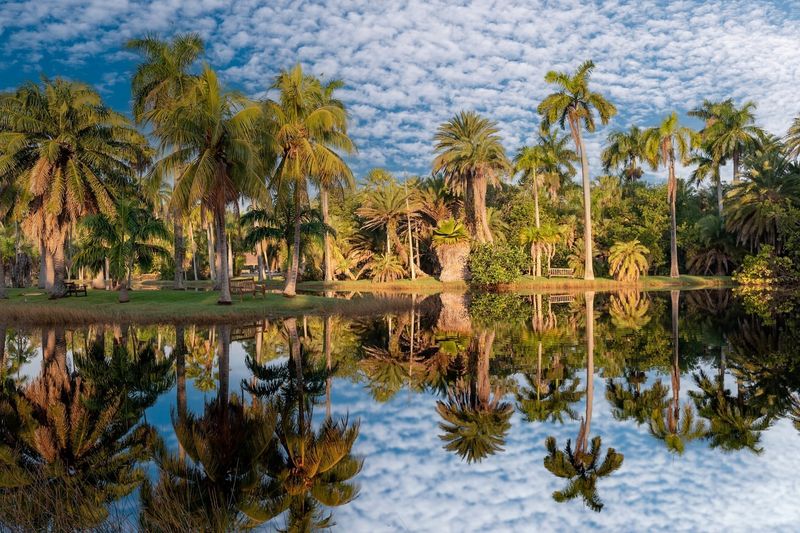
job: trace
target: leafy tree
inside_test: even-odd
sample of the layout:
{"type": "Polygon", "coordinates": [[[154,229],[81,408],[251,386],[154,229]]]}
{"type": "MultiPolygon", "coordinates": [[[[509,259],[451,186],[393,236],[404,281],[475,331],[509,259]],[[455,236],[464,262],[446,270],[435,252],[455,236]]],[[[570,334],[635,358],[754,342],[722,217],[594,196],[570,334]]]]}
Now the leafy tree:
{"type": "Polygon", "coordinates": [[[619,242],[612,246],[610,251],[609,260],[611,273],[615,275],[619,281],[634,281],[638,280],[639,276],[647,271],[648,267],[647,255],[650,251],[637,240],[625,242],[619,242]]]}
{"type": "Polygon", "coordinates": [[[595,131],[594,113],[597,112],[603,126],[616,114],[616,108],[600,94],[589,90],[588,82],[595,65],[592,61],[585,61],[572,75],[563,72],[549,71],[545,77],[545,82],[557,86],[557,92],[548,95],[538,106],[538,112],[543,118],[543,126],[548,130],[556,121],[563,130],[568,123],[581,163],[584,194],[584,241],[585,245],[584,270],[584,279],[594,279],[592,246],[591,189],[588,160],[582,135],[583,127],[590,133],[595,131]]]}
{"type": "Polygon", "coordinates": [[[632,182],[641,178],[644,172],[641,165],[646,161],[645,139],[645,132],[636,126],[631,126],[628,131],[618,130],[611,132],[607,138],[607,145],[601,155],[604,171],[609,172],[613,169],[618,169],[625,180],[632,182]]]}

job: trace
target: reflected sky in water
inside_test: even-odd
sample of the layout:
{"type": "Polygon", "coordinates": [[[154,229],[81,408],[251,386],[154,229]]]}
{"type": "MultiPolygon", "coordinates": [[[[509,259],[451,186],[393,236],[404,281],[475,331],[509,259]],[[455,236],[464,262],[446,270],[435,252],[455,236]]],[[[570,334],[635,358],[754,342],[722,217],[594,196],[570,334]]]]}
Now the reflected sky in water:
{"type": "MultiPolygon", "coordinates": [[[[299,319],[296,328],[307,380],[314,365],[324,370],[329,350],[333,377],[321,381],[312,415],[315,429],[324,422],[328,408],[334,420],[360,421],[360,430],[352,450],[364,463],[355,479],[361,490],[353,501],[329,509],[337,531],[469,531],[570,530],[578,527],[620,531],[668,530],[796,530],[800,515],[796,502],[800,458],[796,453],[800,366],[796,349],[800,336],[791,306],[771,315],[723,291],[597,295],[588,321],[583,294],[552,305],[547,296],[444,297],[414,312],[359,319],[299,319]],[[569,492],[571,479],[557,477],[545,466],[549,436],[562,456],[569,439],[575,465],[587,468],[592,438],[601,438],[591,491],[603,510],[582,498],[578,484],[575,498],[553,498],[554,492],[569,492]],[[547,407],[546,398],[555,390],[563,392],[561,423],[547,407]],[[586,410],[586,376],[589,349],[594,367],[591,411],[586,410]],[[600,473],[608,449],[616,450],[618,466],[600,473]],[[463,432],[447,442],[445,426],[455,420],[463,432]],[[595,346],[589,347],[585,333],[591,321],[595,346]],[[586,438],[586,449],[577,453],[580,437],[586,438]],[[589,433],[581,435],[588,415],[589,433]],[[647,393],[657,399],[647,405],[647,393]]],[[[274,369],[292,360],[291,336],[281,321],[265,321],[231,328],[229,396],[252,399],[245,386],[255,382],[245,359],[251,357],[274,369]]],[[[200,416],[219,392],[219,328],[185,326],[187,410],[200,416]]],[[[7,329],[6,366],[21,389],[35,380],[42,367],[40,343],[48,331],[7,329]],[[15,367],[14,356],[26,342],[30,356],[15,367]]],[[[175,343],[174,326],[105,329],[106,346],[122,341],[132,348],[152,342],[159,358],[168,357],[175,343]]],[[[172,419],[179,406],[176,387],[160,395],[141,419],[154,427],[168,450],[180,450],[172,419]]],[[[67,349],[79,351],[102,328],[69,328],[65,333],[67,349]]],[[[138,503],[138,491],[119,501],[130,526],[138,503]]],[[[266,531],[287,525],[286,513],[258,527],[266,531]]],[[[151,462],[145,467],[154,484],[159,480],[159,469],[151,462]]]]}

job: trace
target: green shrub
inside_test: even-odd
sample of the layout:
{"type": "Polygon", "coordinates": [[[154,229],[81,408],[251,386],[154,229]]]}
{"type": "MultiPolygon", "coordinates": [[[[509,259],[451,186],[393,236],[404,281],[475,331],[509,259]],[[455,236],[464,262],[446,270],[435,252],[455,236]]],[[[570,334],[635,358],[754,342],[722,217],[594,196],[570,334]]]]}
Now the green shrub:
{"type": "Polygon", "coordinates": [[[792,262],[790,258],[778,256],[774,253],[774,247],[767,245],[763,245],[756,256],[750,255],[746,256],[740,268],[736,270],[732,277],[735,282],[742,285],[758,285],[763,286],[790,283],[796,280],[796,276],[792,269],[792,262]]]}
{"type": "Polygon", "coordinates": [[[468,265],[471,276],[470,284],[481,287],[489,287],[512,283],[520,277],[528,261],[527,256],[521,248],[507,244],[481,244],[475,246],[470,253],[468,265]]]}

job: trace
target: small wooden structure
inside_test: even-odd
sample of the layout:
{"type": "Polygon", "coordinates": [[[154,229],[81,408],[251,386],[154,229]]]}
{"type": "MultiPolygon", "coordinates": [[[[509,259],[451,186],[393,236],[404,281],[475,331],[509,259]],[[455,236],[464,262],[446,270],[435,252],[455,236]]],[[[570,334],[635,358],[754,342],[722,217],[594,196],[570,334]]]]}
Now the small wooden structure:
{"type": "Polygon", "coordinates": [[[575,296],[572,294],[563,294],[561,295],[549,295],[549,300],[550,304],[558,304],[571,303],[575,301],[575,296]]]}
{"type": "Polygon", "coordinates": [[[563,277],[574,278],[574,269],[568,268],[549,268],[547,276],[548,278],[557,277],[563,277]]]}
{"type": "Polygon", "coordinates": [[[254,339],[258,330],[262,325],[258,323],[253,323],[236,326],[231,330],[231,342],[240,342],[246,340],[254,339]]]}
{"type": "Polygon", "coordinates": [[[70,281],[65,282],[66,291],[65,296],[70,296],[72,295],[77,296],[81,295],[84,296],[88,296],[86,284],[82,284],[70,281]]]}
{"type": "Polygon", "coordinates": [[[251,294],[254,296],[258,293],[265,297],[266,293],[266,286],[258,284],[251,278],[241,278],[239,279],[230,279],[230,289],[232,295],[240,295],[241,300],[245,294],[251,294]]]}

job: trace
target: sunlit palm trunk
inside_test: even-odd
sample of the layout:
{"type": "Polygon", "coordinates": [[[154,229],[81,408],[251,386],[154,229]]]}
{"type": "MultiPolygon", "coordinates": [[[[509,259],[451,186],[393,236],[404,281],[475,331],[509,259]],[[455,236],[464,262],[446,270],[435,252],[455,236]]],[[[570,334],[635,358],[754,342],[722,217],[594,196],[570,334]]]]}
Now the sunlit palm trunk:
{"type": "Polygon", "coordinates": [[[304,392],[301,345],[297,331],[297,324],[295,318],[284,319],[284,326],[288,334],[290,349],[290,356],[294,364],[296,393],[298,404],[298,417],[299,427],[304,428],[305,411],[304,392]]]}
{"type": "Polygon", "coordinates": [[[668,192],[670,207],[671,226],[670,231],[670,238],[671,260],[670,275],[673,279],[679,277],[677,246],[677,224],[676,207],[677,183],[674,166],[674,156],[670,152],[669,165],[669,175],[668,192]]]}
{"type": "Polygon", "coordinates": [[[215,256],[214,249],[215,251],[213,230],[211,224],[208,224],[206,228],[207,236],[207,242],[208,258],[210,279],[214,282],[214,287],[218,289],[216,282],[216,271],[215,256]]]}
{"type": "Polygon", "coordinates": [[[718,206],[718,213],[720,218],[723,218],[723,189],[721,179],[718,178],[716,185],[717,200],[718,206]]]}
{"type": "Polygon", "coordinates": [[[197,247],[194,235],[194,229],[192,224],[190,220],[189,225],[189,232],[192,258],[193,281],[198,281],[197,252],[197,247]]]}
{"type": "MultiPolygon", "coordinates": [[[[536,171],[534,169],[533,180],[533,191],[535,214],[535,225],[537,229],[540,229],[539,189],[537,179],[536,171]]],[[[535,259],[535,276],[539,277],[542,275],[541,266],[541,250],[537,245],[535,259]]]]}
{"type": "Polygon", "coordinates": [[[64,238],[60,231],[56,231],[48,247],[52,253],[53,281],[50,293],[50,298],[60,298],[66,293],[65,280],[66,269],[65,266],[65,259],[64,238]]]}
{"type": "Polygon", "coordinates": [[[585,255],[584,276],[585,280],[594,280],[593,263],[592,219],[591,216],[591,184],[589,170],[588,159],[585,152],[585,148],[579,123],[577,117],[570,117],[570,125],[575,143],[581,159],[581,166],[584,202],[584,251],[585,255]]]}
{"type": "Polygon", "coordinates": [[[677,433],[677,427],[680,414],[680,405],[679,401],[680,391],[679,345],[679,303],[680,291],[675,290],[670,292],[671,300],[672,346],[673,344],[673,356],[671,376],[672,394],[672,412],[669,420],[670,424],[669,430],[673,433],[677,433]]]}
{"type": "Polygon", "coordinates": [[[325,226],[325,229],[323,235],[323,261],[324,281],[333,281],[333,272],[331,242],[327,229],[330,224],[329,213],[329,194],[327,188],[323,186],[320,189],[320,204],[323,222],[325,226]]]}
{"type": "Polygon", "coordinates": [[[486,243],[493,243],[493,237],[488,223],[486,209],[486,194],[488,185],[486,176],[479,172],[475,172],[469,186],[472,190],[471,198],[472,202],[472,217],[474,221],[474,233],[479,242],[486,243]]]}
{"type": "Polygon", "coordinates": [[[214,214],[218,245],[217,248],[218,263],[221,267],[217,267],[217,277],[219,284],[220,295],[217,303],[225,305],[231,304],[231,299],[229,279],[227,264],[228,260],[227,256],[228,254],[227,236],[225,230],[225,210],[224,205],[217,207],[214,214]]]}
{"type": "Polygon", "coordinates": [[[740,180],[740,150],[737,146],[733,151],[732,159],[733,167],[733,185],[738,184],[740,180]]]}
{"type": "Polygon", "coordinates": [[[175,209],[173,213],[174,245],[174,260],[175,264],[173,290],[181,290],[185,289],[185,274],[184,270],[185,254],[185,250],[183,230],[183,226],[179,210],[175,209]]]}
{"type": "Polygon", "coordinates": [[[291,297],[296,296],[296,284],[299,267],[301,224],[300,209],[301,207],[299,194],[296,190],[295,195],[295,215],[293,241],[289,268],[287,270],[286,281],[283,292],[284,296],[291,297]]]}
{"type": "Polygon", "coordinates": [[[39,262],[39,266],[38,289],[47,289],[47,255],[45,243],[43,239],[39,239],[39,249],[40,257],[39,262]]]}
{"type": "Polygon", "coordinates": [[[576,444],[576,453],[585,453],[591,429],[591,423],[593,407],[594,353],[594,292],[585,292],[586,334],[586,398],[585,417],[581,424],[578,438],[576,444]]]}
{"type": "Polygon", "coordinates": [[[332,380],[331,371],[332,365],[331,326],[331,317],[327,316],[324,320],[323,345],[324,344],[323,350],[326,361],[327,376],[326,381],[326,416],[329,420],[331,417],[332,391],[332,380]]]}
{"type": "Polygon", "coordinates": [[[226,406],[228,402],[230,379],[230,357],[231,327],[229,324],[217,326],[218,336],[218,359],[219,387],[217,400],[220,408],[224,408],[224,412],[227,412],[226,406]]]}
{"type": "Polygon", "coordinates": [[[491,397],[490,365],[490,361],[495,335],[495,330],[484,330],[478,332],[477,341],[477,362],[476,375],[477,380],[476,387],[477,397],[480,407],[487,407],[490,403],[491,397]]]}

